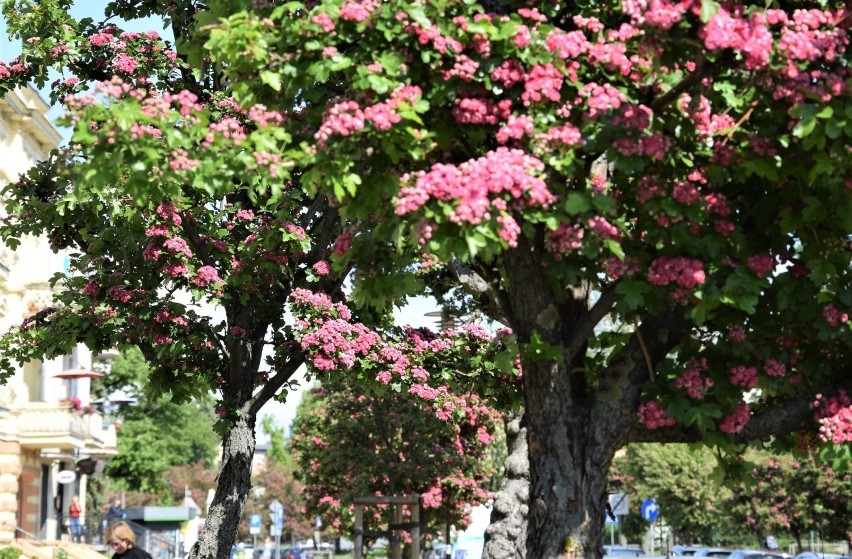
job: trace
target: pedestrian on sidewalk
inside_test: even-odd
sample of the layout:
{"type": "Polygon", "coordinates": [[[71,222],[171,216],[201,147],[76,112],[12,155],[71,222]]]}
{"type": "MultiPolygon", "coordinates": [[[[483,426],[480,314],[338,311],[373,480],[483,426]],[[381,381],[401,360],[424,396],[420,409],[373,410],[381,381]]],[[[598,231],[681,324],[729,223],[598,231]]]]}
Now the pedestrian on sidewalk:
{"type": "Polygon", "coordinates": [[[118,521],[109,525],[105,533],[104,540],[113,552],[112,559],[152,559],[151,555],[141,548],[136,546],[136,535],[127,523],[123,521],[118,521]]]}
{"type": "Polygon", "coordinates": [[[82,526],[81,519],[82,509],[80,504],[79,497],[75,495],[72,497],[72,501],[69,507],[70,535],[73,542],[78,543],[82,543],[83,528],[82,526]]]}

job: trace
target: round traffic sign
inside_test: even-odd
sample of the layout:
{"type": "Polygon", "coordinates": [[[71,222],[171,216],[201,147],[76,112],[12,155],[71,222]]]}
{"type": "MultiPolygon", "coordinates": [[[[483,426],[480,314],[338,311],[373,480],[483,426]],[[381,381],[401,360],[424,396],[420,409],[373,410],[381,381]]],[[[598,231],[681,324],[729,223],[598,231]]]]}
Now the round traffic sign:
{"type": "Polygon", "coordinates": [[[659,516],[659,507],[654,499],[649,498],[643,501],[641,508],[641,514],[643,518],[647,521],[652,522],[659,516]]]}

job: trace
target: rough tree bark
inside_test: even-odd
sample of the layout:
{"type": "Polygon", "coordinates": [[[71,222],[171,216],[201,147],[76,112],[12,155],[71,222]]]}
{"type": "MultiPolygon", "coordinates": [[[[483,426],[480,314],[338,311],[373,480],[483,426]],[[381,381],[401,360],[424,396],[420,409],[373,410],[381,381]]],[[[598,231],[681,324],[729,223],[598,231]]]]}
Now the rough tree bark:
{"type": "Polygon", "coordinates": [[[194,545],[190,553],[192,559],[228,559],[251,486],[251,465],[256,443],[255,432],[255,416],[240,417],[223,442],[222,466],[217,481],[217,486],[213,500],[209,508],[208,515],[198,541],[194,545]]]}
{"type": "Polygon", "coordinates": [[[526,555],[526,541],[529,492],[529,467],[526,429],[522,410],[516,414],[510,414],[506,421],[505,427],[508,451],[508,455],[504,463],[505,471],[501,486],[493,505],[490,524],[486,531],[486,539],[483,557],[489,559],[523,559],[526,555]]]}

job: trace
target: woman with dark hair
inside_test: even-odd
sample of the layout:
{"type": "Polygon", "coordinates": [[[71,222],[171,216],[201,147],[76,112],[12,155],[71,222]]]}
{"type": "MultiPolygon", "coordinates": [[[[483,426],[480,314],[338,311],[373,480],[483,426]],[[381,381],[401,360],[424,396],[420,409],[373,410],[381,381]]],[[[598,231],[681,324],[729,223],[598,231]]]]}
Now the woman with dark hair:
{"type": "Polygon", "coordinates": [[[104,536],[104,541],[114,551],[112,559],[152,559],[151,555],[144,550],[136,546],[136,535],[127,523],[123,521],[118,521],[108,526],[104,536]]]}

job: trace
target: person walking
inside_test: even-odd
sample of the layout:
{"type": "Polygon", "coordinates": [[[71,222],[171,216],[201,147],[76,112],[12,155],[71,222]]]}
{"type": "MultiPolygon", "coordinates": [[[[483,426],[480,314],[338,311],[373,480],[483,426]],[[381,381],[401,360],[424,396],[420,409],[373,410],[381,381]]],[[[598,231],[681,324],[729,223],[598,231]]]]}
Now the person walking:
{"type": "Polygon", "coordinates": [[[109,525],[119,520],[124,519],[124,513],[121,506],[121,499],[115,498],[108,510],[106,517],[107,525],[109,525]]]}
{"type": "Polygon", "coordinates": [[[152,559],[151,555],[141,548],[136,546],[136,535],[130,527],[125,521],[117,521],[108,526],[103,539],[113,552],[112,559],[152,559]]]}
{"type": "Polygon", "coordinates": [[[79,497],[75,495],[72,497],[72,501],[69,507],[70,535],[71,535],[72,542],[78,543],[82,543],[83,528],[82,526],[81,519],[82,509],[80,504],[79,497]]]}

